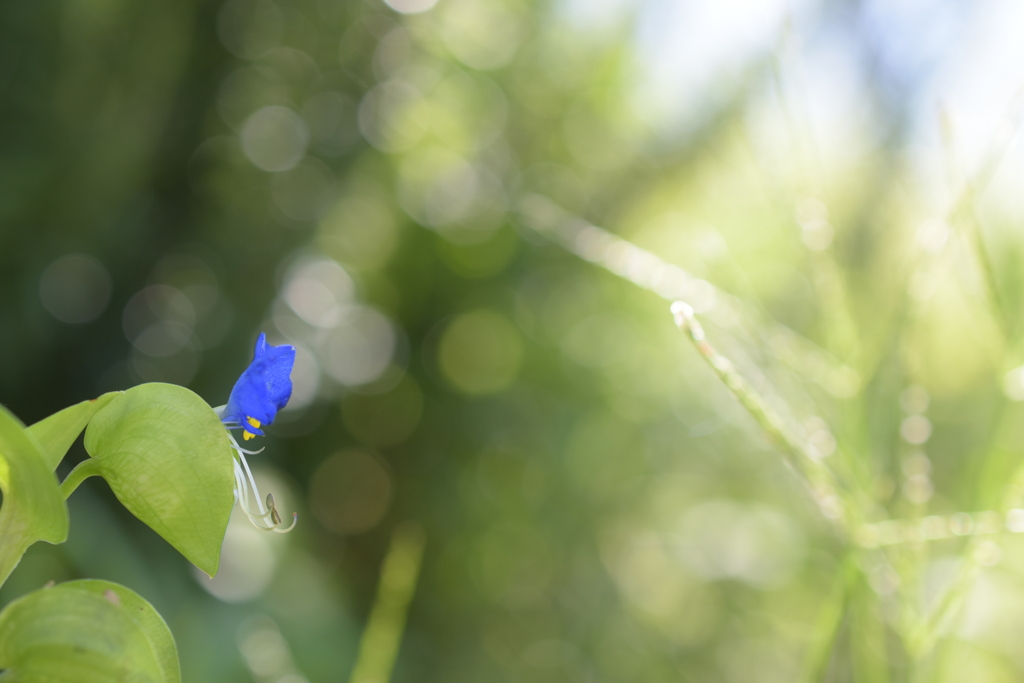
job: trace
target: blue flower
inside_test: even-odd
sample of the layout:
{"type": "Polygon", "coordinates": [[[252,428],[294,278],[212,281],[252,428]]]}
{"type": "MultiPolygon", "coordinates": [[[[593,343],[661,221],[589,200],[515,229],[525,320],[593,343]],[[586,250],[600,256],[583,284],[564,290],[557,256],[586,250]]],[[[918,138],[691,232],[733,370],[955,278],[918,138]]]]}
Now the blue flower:
{"type": "Polygon", "coordinates": [[[243,427],[243,440],[248,440],[258,435],[263,436],[260,426],[271,424],[279,411],[287,404],[292,392],[291,372],[295,361],[296,349],[290,345],[275,346],[267,343],[265,334],[261,333],[256,343],[253,360],[235,383],[221,417],[223,422],[230,427],[243,427]]]}
{"type": "Polygon", "coordinates": [[[259,427],[273,422],[277,413],[287,404],[292,392],[291,372],[294,365],[296,352],[294,347],[289,345],[274,346],[267,343],[265,334],[261,333],[256,343],[253,360],[235,383],[226,405],[213,409],[227,429],[227,435],[234,453],[233,462],[236,501],[253,524],[259,529],[287,534],[297,523],[297,514],[293,512],[291,525],[285,527],[272,495],[267,495],[265,506],[258,490],[256,482],[245,458],[246,454],[253,455],[262,451],[249,451],[239,446],[230,429],[243,428],[243,438],[247,440],[263,434],[259,427]],[[255,510],[250,498],[251,489],[255,510]]]}

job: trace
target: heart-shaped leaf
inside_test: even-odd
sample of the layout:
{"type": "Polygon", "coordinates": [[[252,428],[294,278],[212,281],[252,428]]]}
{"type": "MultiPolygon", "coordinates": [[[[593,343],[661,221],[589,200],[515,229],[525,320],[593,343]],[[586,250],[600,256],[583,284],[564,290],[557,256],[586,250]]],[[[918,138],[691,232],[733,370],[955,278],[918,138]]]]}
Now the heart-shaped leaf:
{"type": "Polygon", "coordinates": [[[117,497],[128,510],[153,529],[198,567],[211,576],[217,573],[221,547],[234,500],[233,454],[226,431],[211,407],[192,391],[176,385],[151,383],[137,386],[116,397],[91,419],[85,435],[85,448],[91,456],[90,470],[104,477],[117,497]]]}
{"type": "Polygon", "coordinates": [[[70,582],[30,593],[7,606],[0,615],[0,668],[5,669],[3,679],[28,683],[54,683],[64,681],[79,683],[106,683],[110,681],[130,681],[134,683],[180,683],[180,672],[174,640],[164,621],[147,601],[123,586],[103,581],[87,580],[70,582]]]}
{"type": "Polygon", "coordinates": [[[3,492],[3,501],[0,510],[0,585],[4,582],[30,544],[40,540],[59,544],[67,539],[69,525],[67,509],[52,470],[48,467],[37,443],[27,432],[21,422],[0,405],[0,488],[3,492]]]}
{"type": "Polygon", "coordinates": [[[55,469],[76,439],[94,415],[103,408],[116,396],[123,392],[110,392],[93,399],[70,406],[30,426],[27,430],[40,446],[43,457],[51,471],[55,469]]]}

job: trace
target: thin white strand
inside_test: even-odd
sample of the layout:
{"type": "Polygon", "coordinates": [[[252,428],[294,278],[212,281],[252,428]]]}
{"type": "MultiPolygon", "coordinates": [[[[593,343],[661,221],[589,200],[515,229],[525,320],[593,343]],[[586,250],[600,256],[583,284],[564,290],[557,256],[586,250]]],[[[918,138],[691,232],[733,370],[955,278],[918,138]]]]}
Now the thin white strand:
{"type": "Polygon", "coordinates": [[[237,459],[232,457],[236,489],[239,493],[237,497],[243,509],[248,509],[248,494],[244,479],[244,475],[239,464],[237,459]]]}
{"type": "Polygon", "coordinates": [[[249,500],[249,494],[244,473],[242,471],[237,459],[234,460],[236,484],[242,491],[242,502],[241,507],[252,523],[260,529],[269,528],[256,524],[256,520],[265,521],[272,516],[269,511],[261,514],[252,511],[249,500]]]}
{"type": "Polygon", "coordinates": [[[237,442],[233,435],[228,430],[228,436],[232,443],[232,447],[237,451],[244,454],[253,455],[258,454],[265,450],[265,446],[255,451],[242,448],[237,442]]]}
{"type": "MultiPolygon", "coordinates": [[[[281,522],[274,523],[275,510],[265,510],[262,498],[259,493],[254,477],[245,458],[246,454],[254,455],[263,451],[265,447],[255,451],[246,450],[241,447],[230,431],[231,427],[229,423],[225,423],[228,437],[237,455],[232,457],[235,482],[235,503],[239,505],[254,526],[258,529],[272,531],[276,533],[288,533],[296,526],[298,514],[293,512],[293,521],[288,527],[284,528],[281,522]],[[258,513],[254,512],[250,509],[249,494],[250,487],[257,503],[258,513]]],[[[215,409],[219,416],[223,408],[215,409]]]]}
{"type": "Polygon", "coordinates": [[[241,453],[239,457],[248,477],[249,481],[251,484],[252,490],[256,499],[258,509],[262,515],[268,513],[264,508],[262,499],[259,493],[257,485],[245,458],[241,453]]]}
{"type": "Polygon", "coordinates": [[[242,491],[240,507],[251,520],[252,514],[250,509],[248,488],[245,479],[244,474],[237,460],[233,458],[235,471],[236,485],[242,491]]]}
{"type": "MultiPolygon", "coordinates": [[[[246,476],[243,472],[238,459],[231,458],[234,464],[234,483],[242,492],[242,501],[241,506],[247,517],[255,524],[254,519],[260,519],[264,521],[270,516],[269,512],[261,514],[253,512],[249,504],[249,486],[246,485],[246,476]]],[[[266,528],[257,524],[255,525],[259,528],[266,528]]]]}
{"type": "Polygon", "coordinates": [[[270,529],[276,533],[288,533],[296,526],[298,517],[297,513],[293,513],[293,520],[291,524],[286,528],[282,528],[279,526],[275,526],[270,529]]]}

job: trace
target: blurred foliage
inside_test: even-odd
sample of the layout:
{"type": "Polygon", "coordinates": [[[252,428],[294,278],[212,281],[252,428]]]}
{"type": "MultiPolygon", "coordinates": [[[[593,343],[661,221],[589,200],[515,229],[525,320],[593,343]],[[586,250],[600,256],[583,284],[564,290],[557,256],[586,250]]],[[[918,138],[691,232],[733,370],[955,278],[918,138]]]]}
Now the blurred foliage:
{"type": "MultiPolygon", "coordinates": [[[[285,510],[299,509],[299,526],[290,536],[262,536],[236,516],[229,525],[218,577],[210,582],[119,506],[106,485],[90,479],[69,500],[73,525],[65,546],[35,545],[0,593],[3,604],[48,582],[90,577],[123,583],[157,607],[176,637],[185,681],[335,681],[351,672],[393,530],[411,519],[424,529],[423,574],[413,597],[393,681],[677,681],[905,680],[911,667],[890,595],[927,611],[964,556],[960,537],[916,545],[906,566],[860,566],[752,421],[672,324],[666,302],[537,233],[519,213],[522,199],[536,193],[713,284],[700,289],[708,333],[757,390],[877,505],[877,520],[998,509],[1004,484],[1020,463],[1024,361],[1018,156],[1006,137],[978,164],[959,163],[915,109],[938,61],[934,47],[968,42],[971,10],[936,1],[892,18],[872,2],[725,3],[765,29],[735,42],[697,9],[673,78],[655,79],[673,46],[672,2],[583,3],[518,0],[215,0],[0,3],[0,400],[28,425],[72,403],[151,380],[187,385],[213,405],[224,403],[259,331],[298,346],[295,395],[253,460],[285,510]],[[919,60],[893,46],[936,25],[939,29],[919,60]]],[[[1024,665],[1011,635],[1024,613],[1024,541],[1008,534],[990,555],[963,612],[914,674],[929,680],[1014,681],[1024,665]]],[[[77,445],[59,475],[86,455],[77,445]]],[[[980,3],[997,21],[1004,4],[980,3]]]]}

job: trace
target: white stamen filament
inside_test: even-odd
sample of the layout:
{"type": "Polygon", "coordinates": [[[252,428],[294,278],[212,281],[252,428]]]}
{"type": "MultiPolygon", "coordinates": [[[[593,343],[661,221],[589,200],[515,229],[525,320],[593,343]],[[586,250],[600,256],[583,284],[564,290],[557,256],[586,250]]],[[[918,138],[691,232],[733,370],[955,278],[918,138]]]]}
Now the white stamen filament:
{"type": "MultiPolygon", "coordinates": [[[[228,436],[235,454],[233,461],[235,484],[235,502],[239,505],[250,521],[256,528],[281,533],[286,533],[292,530],[297,522],[297,513],[293,513],[293,520],[289,526],[284,528],[276,507],[265,508],[254,477],[248,465],[245,455],[260,453],[263,449],[252,451],[243,449],[232,434],[228,431],[228,436]],[[255,498],[257,511],[253,511],[250,506],[249,491],[250,487],[255,498]]],[[[214,410],[219,416],[223,410],[223,406],[214,410]]],[[[268,495],[268,503],[273,502],[273,497],[268,495]]]]}

